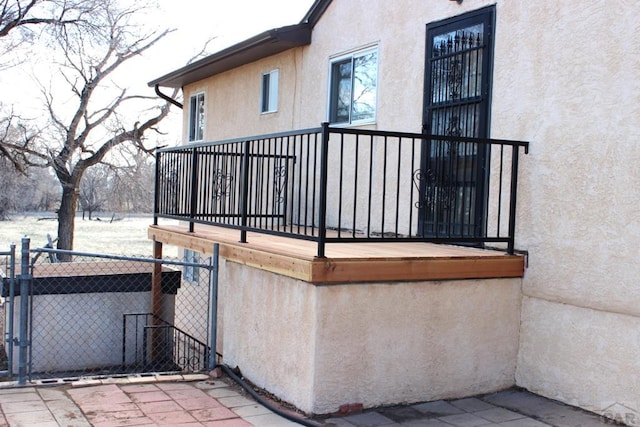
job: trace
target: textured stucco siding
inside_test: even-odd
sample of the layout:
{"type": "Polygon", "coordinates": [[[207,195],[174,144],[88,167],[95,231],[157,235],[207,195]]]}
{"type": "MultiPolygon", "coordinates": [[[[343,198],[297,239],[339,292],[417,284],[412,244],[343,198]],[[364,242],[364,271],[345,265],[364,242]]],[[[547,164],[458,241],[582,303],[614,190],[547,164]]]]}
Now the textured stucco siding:
{"type": "Polygon", "coordinates": [[[640,409],[638,382],[638,328],[640,324],[639,247],[640,230],[637,189],[640,185],[637,163],[640,156],[640,84],[637,76],[640,69],[640,46],[635,42],[640,26],[636,18],[638,3],[621,1],[567,2],[540,1],[498,3],[492,122],[492,136],[531,140],[531,152],[523,161],[519,184],[517,246],[529,252],[528,266],[523,282],[523,310],[517,384],[540,394],[598,412],[616,403],[636,410],[640,409]]]}
{"type": "Polygon", "coordinates": [[[536,298],[524,297],[522,311],[523,319],[517,383],[536,393],[547,396],[599,413],[604,413],[614,404],[625,406],[628,412],[640,406],[640,379],[635,373],[640,372],[640,342],[638,335],[640,320],[637,316],[600,311],[536,298]]]}
{"type": "Polygon", "coordinates": [[[482,280],[349,285],[322,287],[318,289],[318,318],[315,373],[315,396],[313,412],[323,413],[336,411],[341,403],[362,403],[367,407],[471,396],[503,389],[514,385],[519,331],[520,303],[520,279],[482,280]]]}
{"type": "Polygon", "coordinates": [[[514,279],[319,286],[227,261],[222,263],[220,303],[223,307],[224,363],[239,367],[246,378],[306,412],[315,413],[332,413],[345,403],[362,403],[367,407],[466,396],[499,390],[514,385],[519,336],[520,300],[520,279],[514,279]]]}
{"type": "Polygon", "coordinates": [[[238,366],[246,378],[266,390],[304,410],[311,408],[313,400],[316,322],[315,305],[315,288],[297,280],[231,262],[223,261],[220,267],[220,285],[219,304],[224,307],[222,326],[224,363],[233,367],[238,366]]]}

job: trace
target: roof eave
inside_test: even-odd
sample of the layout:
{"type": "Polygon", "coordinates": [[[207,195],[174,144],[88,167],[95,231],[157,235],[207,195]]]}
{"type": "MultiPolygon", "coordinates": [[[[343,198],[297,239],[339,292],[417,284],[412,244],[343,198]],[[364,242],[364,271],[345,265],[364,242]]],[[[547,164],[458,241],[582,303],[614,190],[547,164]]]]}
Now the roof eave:
{"type": "Polygon", "coordinates": [[[203,79],[258,60],[270,56],[277,54],[295,47],[311,44],[311,32],[312,26],[307,22],[303,22],[297,25],[287,26],[266,31],[251,38],[223,50],[158,78],[148,83],[150,87],[158,86],[180,88],[186,85],[203,79]]]}

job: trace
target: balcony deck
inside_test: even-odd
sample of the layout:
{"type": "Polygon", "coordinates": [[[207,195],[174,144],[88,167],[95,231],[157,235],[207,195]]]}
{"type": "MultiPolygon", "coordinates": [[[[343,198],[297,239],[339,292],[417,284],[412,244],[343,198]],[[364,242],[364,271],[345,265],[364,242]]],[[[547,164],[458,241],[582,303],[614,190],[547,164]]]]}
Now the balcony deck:
{"type": "Polygon", "coordinates": [[[326,258],[315,257],[317,246],[315,242],[259,233],[247,233],[247,243],[239,243],[239,230],[197,224],[193,232],[189,232],[188,225],[151,225],[148,230],[149,238],[163,244],[173,245],[208,254],[212,253],[214,243],[220,243],[220,256],[230,261],[250,266],[316,284],[442,280],[521,277],[524,273],[524,257],[519,255],[509,255],[502,252],[467,247],[415,242],[330,243],[326,245],[326,258]]]}

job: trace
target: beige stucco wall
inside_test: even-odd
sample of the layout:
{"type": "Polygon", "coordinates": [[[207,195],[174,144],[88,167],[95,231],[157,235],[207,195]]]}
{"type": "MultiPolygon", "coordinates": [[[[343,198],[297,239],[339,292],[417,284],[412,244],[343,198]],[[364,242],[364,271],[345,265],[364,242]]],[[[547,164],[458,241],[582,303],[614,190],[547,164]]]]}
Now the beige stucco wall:
{"type": "Polygon", "coordinates": [[[520,305],[520,279],[482,280],[349,285],[321,287],[318,290],[314,412],[334,412],[341,403],[361,402],[367,407],[468,396],[500,390],[514,385],[515,365],[518,346],[520,305]]]}
{"type": "Polygon", "coordinates": [[[312,44],[250,65],[185,88],[187,97],[194,90],[207,89],[209,116],[206,138],[211,139],[315,126],[326,119],[329,61],[332,56],[377,42],[380,50],[377,129],[419,131],[421,126],[426,24],[495,3],[496,19],[491,128],[491,137],[531,141],[531,152],[521,160],[516,247],[529,252],[528,267],[523,283],[525,298],[517,384],[547,396],[596,410],[609,398],[636,406],[638,366],[630,361],[625,344],[637,346],[640,309],[639,227],[637,190],[640,186],[637,163],[640,156],[640,56],[638,3],[624,0],[564,1],[467,0],[463,2],[408,0],[398,1],[334,0],[314,30],[312,44]],[[261,116],[258,112],[260,73],[281,67],[279,113],[261,116]],[[580,326],[583,338],[574,334],[573,324],[580,326]],[[242,99],[241,104],[229,107],[231,99],[242,99]]]}
{"type": "Polygon", "coordinates": [[[233,367],[238,366],[246,378],[306,412],[319,413],[335,412],[344,403],[363,403],[366,407],[467,396],[499,390],[514,385],[518,344],[521,292],[519,279],[318,286],[230,262],[222,262],[220,305],[224,305],[224,362],[233,367]]]}
{"type": "Polygon", "coordinates": [[[517,383],[525,386],[533,392],[550,396],[567,403],[579,406],[598,413],[605,413],[613,405],[622,405],[628,409],[612,411],[623,418],[640,407],[640,379],[635,373],[640,372],[640,341],[637,334],[640,329],[640,319],[636,316],[592,309],[539,298],[525,297],[522,310],[523,319],[517,383]]]}
{"type": "Polygon", "coordinates": [[[637,18],[638,3],[622,1],[565,2],[499,2],[493,96],[492,135],[498,137],[521,138],[531,141],[531,153],[524,159],[519,188],[517,247],[529,251],[529,262],[523,283],[524,302],[517,384],[543,395],[599,412],[616,403],[639,411],[638,390],[638,329],[640,325],[639,246],[638,200],[635,189],[640,185],[637,162],[640,157],[640,86],[637,76],[640,69],[640,46],[634,42],[640,29],[637,18]]]}
{"type": "Polygon", "coordinates": [[[224,363],[232,367],[238,366],[248,380],[308,412],[313,405],[315,339],[316,331],[316,288],[299,281],[257,269],[221,260],[220,272],[219,305],[224,307],[222,323],[223,349],[224,363]]]}

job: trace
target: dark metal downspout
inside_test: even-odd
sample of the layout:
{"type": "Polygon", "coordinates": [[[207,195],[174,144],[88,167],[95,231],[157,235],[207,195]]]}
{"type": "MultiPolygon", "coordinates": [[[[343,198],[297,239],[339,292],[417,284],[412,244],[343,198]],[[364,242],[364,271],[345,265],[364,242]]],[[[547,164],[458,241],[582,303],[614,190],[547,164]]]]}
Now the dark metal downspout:
{"type": "Polygon", "coordinates": [[[154,87],[155,92],[159,97],[176,106],[181,109],[183,109],[183,104],[168,96],[160,91],[159,86],[157,83],[154,87]]]}

